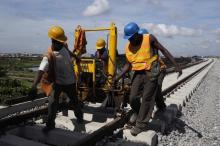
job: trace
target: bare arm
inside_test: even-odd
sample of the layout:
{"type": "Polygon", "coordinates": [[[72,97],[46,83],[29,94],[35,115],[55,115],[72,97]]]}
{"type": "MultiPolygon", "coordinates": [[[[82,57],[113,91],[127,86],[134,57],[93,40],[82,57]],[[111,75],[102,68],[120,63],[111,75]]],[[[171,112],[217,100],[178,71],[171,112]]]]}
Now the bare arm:
{"type": "Polygon", "coordinates": [[[124,66],[122,70],[116,78],[115,81],[118,81],[120,78],[121,80],[121,78],[124,74],[130,70],[131,64],[127,62],[124,66]]]}
{"type": "Polygon", "coordinates": [[[37,87],[37,86],[41,79],[44,73],[44,72],[40,70],[38,71],[33,84],[32,87],[37,87]]]}
{"type": "Polygon", "coordinates": [[[28,94],[29,97],[33,100],[36,98],[37,94],[37,86],[39,83],[44,73],[44,72],[40,70],[38,71],[32,86],[28,94]]]}
{"type": "Polygon", "coordinates": [[[178,76],[181,76],[182,72],[182,71],[181,67],[177,63],[174,58],[171,54],[165,47],[160,44],[156,38],[157,37],[155,37],[152,35],[150,35],[150,40],[151,46],[161,51],[163,55],[167,58],[173,63],[175,67],[175,71],[180,73],[179,74],[178,76]]]}

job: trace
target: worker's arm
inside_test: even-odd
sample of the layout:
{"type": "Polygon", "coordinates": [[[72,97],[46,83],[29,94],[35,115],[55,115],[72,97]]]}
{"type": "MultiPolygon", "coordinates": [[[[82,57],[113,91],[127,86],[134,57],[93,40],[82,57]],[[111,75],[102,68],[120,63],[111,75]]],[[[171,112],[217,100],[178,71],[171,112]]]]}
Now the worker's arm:
{"type": "Polygon", "coordinates": [[[29,97],[33,99],[35,99],[35,98],[37,95],[37,86],[39,83],[44,73],[44,71],[39,70],[37,73],[37,74],[31,88],[28,94],[29,97]]]}
{"type": "Polygon", "coordinates": [[[29,92],[29,97],[33,99],[36,97],[37,93],[37,86],[39,83],[45,71],[46,72],[47,72],[49,68],[49,62],[48,57],[44,56],[39,66],[39,68],[33,83],[31,88],[29,92]]]}
{"type": "Polygon", "coordinates": [[[38,71],[33,84],[32,87],[37,87],[37,86],[39,83],[44,73],[44,71],[38,70],[38,71]]]}
{"type": "Polygon", "coordinates": [[[121,80],[121,78],[124,74],[130,70],[131,66],[131,64],[127,62],[124,66],[122,70],[119,74],[115,79],[114,81],[118,81],[120,78],[121,80]]]}
{"type": "Polygon", "coordinates": [[[105,50],[101,56],[100,54],[100,59],[105,60],[103,61],[108,61],[108,52],[106,51],[105,50]]]}
{"type": "Polygon", "coordinates": [[[81,60],[74,54],[76,53],[71,52],[68,48],[68,46],[65,42],[64,46],[69,53],[71,57],[75,58],[77,63],[78,62],[81,60]]]}
{"type": "Polygon", "coordinates": [[[108,61],[108,52],[106,51],[103,52],[99,50],[97,50],[95,54],[95,57],[98,59],[100,59],[104,61],[108,61]]]}
{"type": "Polygon", "coordinates": [[[174,58],[171,54],[165,47],[160,44],[156,38],[156,37],[151,34],[150,36],[150,40],[151,46],[161,51],[163,55],[167,58],[173,63],[175,67],[175,71],[179,73],[178,77],[182,75],[182,71],[181,67],[177,63],[174,58]]]}

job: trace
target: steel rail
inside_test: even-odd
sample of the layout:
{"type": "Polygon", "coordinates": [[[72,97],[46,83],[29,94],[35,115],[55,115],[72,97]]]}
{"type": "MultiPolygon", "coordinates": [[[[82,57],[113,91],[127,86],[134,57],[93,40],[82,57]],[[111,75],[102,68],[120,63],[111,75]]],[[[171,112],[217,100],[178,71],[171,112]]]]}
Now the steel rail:
{"type": "Polygon", "coordinates": [[[208,66],[214,61],[212,60],[211,62],[205,65],[194,72],[190,74],[184,78],[177,82],[172,85],[164,90],[163,90],[162,94],[165,95],[167,94],[176,88],[177,86],[191,78],[195,75],[202,71],[204,69],[208,66]]]}

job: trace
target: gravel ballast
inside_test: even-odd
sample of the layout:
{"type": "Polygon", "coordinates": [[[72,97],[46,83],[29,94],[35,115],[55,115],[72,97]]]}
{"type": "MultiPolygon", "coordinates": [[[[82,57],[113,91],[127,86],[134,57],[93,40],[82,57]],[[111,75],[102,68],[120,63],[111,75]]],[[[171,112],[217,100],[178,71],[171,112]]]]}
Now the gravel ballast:
{"type": "Polygon", "coordinates": [[[181,115],[175,119],[172,125],[170,125],[169,129],[166,135],[158,134],[158,145],[161,146],[167,145],[172,146],[220,146],[220,60],[217,58],[215,63],[206,76],[195,93],[193,95],[189,102],[187,102],[185,107],[183,107],[181,115]]]}

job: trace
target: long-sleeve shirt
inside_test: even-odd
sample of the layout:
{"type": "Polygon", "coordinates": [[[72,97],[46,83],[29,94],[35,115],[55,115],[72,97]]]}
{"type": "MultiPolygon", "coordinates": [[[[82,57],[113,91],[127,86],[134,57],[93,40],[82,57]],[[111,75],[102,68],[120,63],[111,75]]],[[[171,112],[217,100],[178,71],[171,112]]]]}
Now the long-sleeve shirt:
{"type": "Polygon", "coordinates": [[[102,60],[106,62],[108,61],[108,53],[106,48],[105,47],[103,52],[99,57],[98,55],[98,51],[95,52],[95,57],[102,60]]]}

